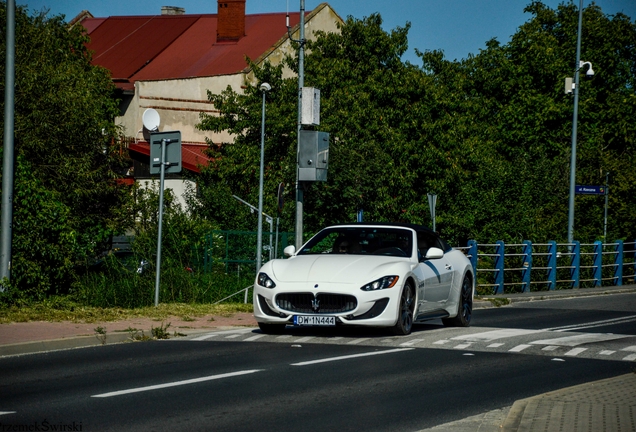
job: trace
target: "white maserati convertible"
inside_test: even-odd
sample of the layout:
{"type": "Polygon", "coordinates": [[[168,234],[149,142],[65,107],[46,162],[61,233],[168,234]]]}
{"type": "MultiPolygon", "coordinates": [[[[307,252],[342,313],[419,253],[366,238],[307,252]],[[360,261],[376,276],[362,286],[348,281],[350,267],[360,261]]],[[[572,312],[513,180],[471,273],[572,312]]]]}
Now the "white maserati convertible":
{"type": "Polygon", "coordinates": [[[475,276],[471,265],[464,253],[451,247],[430,229],[418,225],[377,223],[358,223],[326,227],[314,236],[297,252],[293,245],[285,248],[286,259],[274,259],[264,264],[256,276],[253,299],[255,317],[263,333],[282,333],[286,326],[330,326],[343,325],[392,327],[397,335],[405,335],[411,332],[413,323],[438,318],[447,326],[468,326],[471,319],[475,276]]]}

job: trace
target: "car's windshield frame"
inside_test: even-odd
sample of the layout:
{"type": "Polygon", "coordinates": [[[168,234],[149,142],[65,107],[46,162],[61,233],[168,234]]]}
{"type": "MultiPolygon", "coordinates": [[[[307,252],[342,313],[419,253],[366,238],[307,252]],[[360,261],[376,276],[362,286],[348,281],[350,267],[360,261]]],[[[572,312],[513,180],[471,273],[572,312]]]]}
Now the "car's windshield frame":
{"type": "Polygon", "coordinates": [[[372,255],[411,258],[413,254],[413,231],[407,228],[384,226],[336,226],[323,229],[306,243],[296,255],[340,254],[351,255],[372,255]]]}

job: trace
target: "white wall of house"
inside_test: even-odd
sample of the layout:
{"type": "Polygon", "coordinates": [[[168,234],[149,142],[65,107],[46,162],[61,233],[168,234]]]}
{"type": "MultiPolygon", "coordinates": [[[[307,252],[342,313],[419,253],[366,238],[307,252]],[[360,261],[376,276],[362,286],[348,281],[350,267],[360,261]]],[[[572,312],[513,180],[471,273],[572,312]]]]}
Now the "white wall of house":
{"type": "MultiPolygon", "coordinates": [[[[233,138],[226,133],[215,134],[197,130],[195,126],[199,123],[199,113],[204,112],[209,114],[217,112],[207,98],[208,90],[214,94],[219,94],[229,86],[237,92],[243,92],[242,87],[247,83],[256,84],[253,74],[247,69],[239,73],[230,75],[149,81],[136,81],[135,92],[130,103],[124,110],[124,114],[116,119],[116,123],[122,127],[124,136],[143,139],[143,128],[142,117],[145,110],[151,108],[157,110],[161,118],[160,131],[168,131],[177,130],[181,131],[183,142],[199,143],[204,144],[207,136],[215,143],[232,142],[233,138]]],[[[337,24],[343,21],[330,6],[323,2],[308,16],[305,25],[305,39],[314,39],[316,31],[338,32],[337,24]]],[[[279,65],[287,54],[295,56],[296,52],[285,34],[272,48],[257,59],[256,63],[267,61],[279,65]]],[[[292,35],[294,39],[299,39],[299,31],[292,35]]],[[[292,76],[291,71],[287,70],[284,76],[292,76]]]]}
{"type": "MultiPolygon", "coordinates": [[[[179,204],[184,211],[188,210],[185,199],[185,195],[188,190],[196,190],[196,183],[190,180],[180,179],[164,179],[164,192],[169,189],[173,192],[179,204]]],[[[143,179],[135,181],[143,188],[159,191],[160,183],[160,179],[143,179]]]]}

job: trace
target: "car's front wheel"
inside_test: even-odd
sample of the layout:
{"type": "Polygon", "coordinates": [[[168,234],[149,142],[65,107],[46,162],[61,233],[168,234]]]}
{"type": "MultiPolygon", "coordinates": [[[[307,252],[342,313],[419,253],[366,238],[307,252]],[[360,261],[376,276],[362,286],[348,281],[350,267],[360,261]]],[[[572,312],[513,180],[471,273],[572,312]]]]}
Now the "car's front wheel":
{"type": "Polygon", "coordinates": [[[402,292],[399,305],[398,314],[398,319],[393,329],[394,333],[398,335],[407,335],[411,333],[413,323],[414,307],[415,303],[414,300],[414,292],[411,285],[407,284],[402,292]]]}
{"type": "Polygon", "coordinates": [[[472,308],[473,304],[472,299],[472,280],[469,275],[465,275],[462,283],[457,314],[454,318],[445,318],[441,320],[445,326],[464,327],[470,326],[472,315],[472,308]]]}
{"type": "Polygon", "coordinates": [[[261,331],[266,334],[281,334],[284,332],[286,325],[284,324],[273,324],[263,323],[259,322],[258,325],[261,331]]]}

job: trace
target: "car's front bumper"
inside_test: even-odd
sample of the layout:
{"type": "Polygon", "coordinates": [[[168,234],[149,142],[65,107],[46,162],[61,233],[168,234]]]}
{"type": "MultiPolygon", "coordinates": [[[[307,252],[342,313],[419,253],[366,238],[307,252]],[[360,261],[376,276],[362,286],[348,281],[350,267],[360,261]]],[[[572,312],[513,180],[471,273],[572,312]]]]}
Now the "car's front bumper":
{"type": "Polygon", "coordinates": [[[397,318],[397,307],[401,292],[401,287],[397,286],[387,289],[366,292],[359,289],[355,290],[349,287],[321,285],[320,290],[307,289],[299,285],[271,289],[255,284],[254,289],[254,316],[257,322],[272,324],[293,324],[293,315],[335,316],[337,324],[386,327],[395,325],[397,318]]]}

